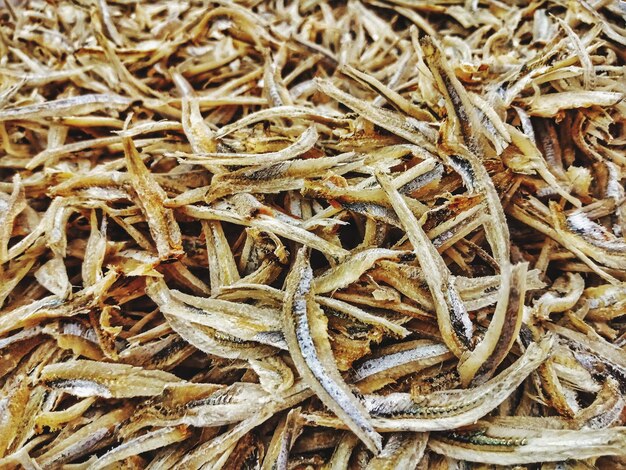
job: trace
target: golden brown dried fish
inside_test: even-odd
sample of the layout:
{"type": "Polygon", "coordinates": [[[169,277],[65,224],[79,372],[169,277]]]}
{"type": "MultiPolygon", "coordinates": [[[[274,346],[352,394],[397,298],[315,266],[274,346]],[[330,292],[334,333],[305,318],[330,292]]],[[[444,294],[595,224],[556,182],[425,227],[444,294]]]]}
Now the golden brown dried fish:
{"type": "Polygon", "coordinates": [[[0,469],[113,468],[148,469],[346,469],[522,466],[612,469],[624,464],[626,260],[626,101],[623,11],[618,2],[504,2],[388,0],[259,0],[194,2],[57,0],[50,9],[40,0],[0,1],[0,469]]]}

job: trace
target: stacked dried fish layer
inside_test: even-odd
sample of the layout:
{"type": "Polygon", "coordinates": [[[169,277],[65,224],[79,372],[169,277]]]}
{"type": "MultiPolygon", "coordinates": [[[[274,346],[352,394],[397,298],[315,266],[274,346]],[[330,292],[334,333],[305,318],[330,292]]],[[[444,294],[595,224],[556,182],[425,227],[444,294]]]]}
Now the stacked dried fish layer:
{"type": "Polygon", "coordinates": [[[416,1],[388,0],[231,0],[170,2],[4,0],[0,14],[0,468],[289,469],[493,468],[616,468],[625,465],[626,314],[626,148],[625,11],[621,2],[416,1]]]}

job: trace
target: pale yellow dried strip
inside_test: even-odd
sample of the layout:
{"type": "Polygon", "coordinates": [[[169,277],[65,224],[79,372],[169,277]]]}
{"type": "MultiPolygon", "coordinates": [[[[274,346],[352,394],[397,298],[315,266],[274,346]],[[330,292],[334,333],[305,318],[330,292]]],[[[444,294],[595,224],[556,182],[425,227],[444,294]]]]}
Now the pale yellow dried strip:
{"type": "Polygon", "coordinates": [[[112,108],[123,109],[127,107],[131,104],[132,100],[118,95],[110,94],[87,94],[77,96],[70,98],[63,98],[58,100],[0,110],[0,121],[15,120],[27,120],[49,118],[65,113],[70,114],[89,114],[95,111],[107,108],[112,108]]]}
{"type": "Polygon", "coordinates": [[[596,90],[589,91],[568,91],[541,95],[537,97],[528,98],[521,101],[527,106],[527,113],[532,116],[545,117],[553,117],[564,110],[582,108],[587,108],[593,106],[611,106],[616,104],[625,97],[622,93],[596,90]]]}

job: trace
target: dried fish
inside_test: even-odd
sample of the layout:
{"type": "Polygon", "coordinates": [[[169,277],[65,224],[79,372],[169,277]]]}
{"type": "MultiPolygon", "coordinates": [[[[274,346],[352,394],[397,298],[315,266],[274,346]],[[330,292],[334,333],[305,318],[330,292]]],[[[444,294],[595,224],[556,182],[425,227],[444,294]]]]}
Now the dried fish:
{"type": "Polygon", "coordinates": [[[2,199],[1,201],[0,216],[3,222],[0,227],[0,265],[9,260],[8,253],[8,248],[9,242],[12,237],[12,233],[16,217],[27,207],[25,196],[25,192],[19,174],[16,174],[13,179],[13,190],[8,200],[2,199]]]}
{"type": "Polygon", "coordinates": [[[35,277],[40,284],[59,298],[64,300],[71,296],[72,288],[65,267],[63,259],[56,254],[53,258],[41,266],[35,273],[35,277]]]}
{"type": "Polygon", "coordinates": [[[570,243],[586,255],[607,266],[618,269],[626,269],[626,242],[614,235],[605,228],[589,219],[587,215],[578,211],[566,217],[556,205],[551,204],[552,219],[557,233],[566,241],[570,243]]]}
{"type": "Polygon", "coordinates": [[[552,312],[563,312],[573,307],[578,301],[583,292],[584,286],[584,281],[580,275],[569,273],[554,282],[552,287],[553,291],[547,292],[538,299],[534,306],[535,311],[535,315],[542,319],[547,319],[552,312]]]}
{"type": "Polygon", "coordinates": [[[189,437],[191,434],[190,430],[179,427],[174,428],[164,427],[129,440],[107,452],[91,465],[87,468],[95,470],[106,467],[125,458],[180,442],[189,437]]]}
{"type": "Polygon", "coordinates": [[[352,378],[361,391],[370,393],[392,383],[409,374],[415,374],[431,366],[439,365],[453,357],[453,356],[445,345],[425,340],[416,340],[387,347],[375,352],[373,357],[362,362],[354,367],[352,378]]]}
{"type": "Polygon", "coordinates": [[[533,431],[524,433],[522,439],[516,430],[509,431],[498,429],[497,434],[483,431],[464,433],[454,433],[429,440],[429,448],[438,453],[459,459],[496,465],[517,465],[538,462],[561,461],[572,459],[586,459],[604,455],[623,455],[624,432],[623,428],[587,431],[555,430],[541,429],[541,424],[537,422],[537,428],[533,431]]]}
{"type": "Polygon", "coordinates": [[[385,259],[393,259],[397,261],[404,259],[411,259],[410,253],[405,253],[382,249],[371,249],[356,254],[342,261],[342,263],[335,267],[330,269],[320,276],[315,278],[312,284],[313,291],[320,294],[339,289],[355,282],[362,274],[373,266],[378,260],[385,259]]]}
{"type": "Polygon", "coordinates": [[[132,100],[124,97],[112,94],[87,94],[69,98],[6,109],[0,112],[0,121],[37,119],[55,117],[60,113],[83,114],[88,114],[103,109],[123,109],[127,107],[131,104],[132,100]]]}
{"type": "Polygon", "coordinates": [[[85,255],[82,266],[82,272],[83,284],[86,286],[93,285],[102,278],[102,269],[106,253],[107,242],[106,238],[107,218],[103,217],[100,230],[97,225],[96,211],[92,211],[90,217],[90,222],[91,232],[85,248],[85,255]]]}
{"type": "Polygon", "coordinates": [[[124,138],[123,143],[129,175],[133,183],[133,187],[137,195],[137,201],[145,215],[160,258],[164,261],[179,257],[183,255],[180,229],[171,210],[163,207],[166,196],[165,192],[156,182],[142,161],[131,139],[124,138]]]}
{"type": "Polygon", "coordinates": [[[421,227],[415,216],[410,210],[402,196],[391,185],[387,176],[378,172],[377,178],[383,189],[388,194],[390,201],[404,226],[423,271],[429,274],[426,278],[430,292],[433,298],[440,330],[445,343],[452,352],[458,357],[470,347],[472,341],[473,325],[467,314],[466,309],[458,293],[449,270],[421,227]]]}
{"type": "Polygon", "coordinates": [[[399,468],[412,468],[416,467],[423,457],[428,439],[428,434],[424,433],[393,433],[389,438],[380,454],[369,461],[366,469],[371,470],[389,470],[399,468]]]}
{"type": "Polygon", "coordinates": [[[294,469],[479,468],[495,466],[611,468],[624,464],[626,381],[626,117],[624,74],[626,35],[620,2],[393,0],[264,0],[190,2],[57,0],[52,9],[40,0],[0,1],[0,469],[113,468],[172,469],[294,469]]]}
{"type": "Polygon", "coordinates": [[[364,407],[349,389],[337,371],[326,334],[326,320],[321,310],[314,302],[312,294],[313,275],[308,262],[306,249],[299,249],[292,273],[287,280],[287,299],[283,308],[283,326],[289,350],[299,372],[324,403],[348,424],[351,430],[373,451],[380,451],[382,438],[373,429],[367,412],[364,407]]]}
{"type": "Polygon", "coordinates": [[[319,80],[316,82],[320,91],[337,100],[354,110],[381,127],[396,135],[403,138],[412,143],[432,152],[435,150],[432,143],[433,131],[427,124],[414,118],[406,117],[401,114],[396,113],[383,108],[378,108],[368,104],[340,90],[327,81],[319,80]]]}
{"type": "Polygon", "coordinates": [[[162,371],[151,371],[123,364],[107,364],[95,361],[77,360],[63,363],[47,365],[42,372],[41,380],[48,386],[55,389],[63,390],[76,396],[83,397],[98,396],[108,398],[120,398],[138,396],[150,396],[160,394],[168,383],[176,383],[180,381],[176,376],[162,371]]]}
{"type": "Polygon", "coordinates": [[[494,372],[496,367],[505,359],[521,329],[524,300],[526,292],[525,283],[527,264],[520,264],[512,268],[502,266],[506,269],[511,269],[511,273],[501,271],[502,281],[498,302],[495,309],[494,315],[484,336],[471,353],[461,359],[458,370],[462,381],[467,383],[471,380],[484,380],[494,372]]]}
{"type": "Polygon", "coordinates": [[[243,166],[264,165],[271,164],[293,159],[311,150],[317,141],[318,137],[315,127],[309,127],[294,143],[284,149],[274,152],[253,155],[245,154],[209,153],[201,153],[197,152],[190,156],[178,154],[175,155],[180,158],[185,162],[191,164],[227,165],[232,166],[243,166]]]}
{"type": "MultiPolygon", "coordinates": [[[[549,356],[553,338],[548,337],[539,344],[533,343],[519,359],[502,374],[480,386],[469,390],[449,390],[434,392],[428,395],[418,397],[416,401],[408,393],[391,393],[387,395],[364,395],[364,404],[372,416],[372,421],[377,430],[383,432],[395,432],[402,431],[421,432],[453,429],[471,424],[491,411],[509,396],[529,374],[542,364],[549,356]]],[[[305,420],[306,424],[346,428],[341,420],[323,415],[306,415],[305,420]]]]}
{"type": "MultiPolygon", "coordinates": [[[[234,352],[245,348],[236,347],[236,343],[245,343],[255,351],[254,342],[259,342],[275,347],[286,349],[282,333],[278,328],[279,318],[275,310],[255,308],[249,305],[213,299],[202,299],[170,291],[162,280],[152,280],[147,291],[163,313],[169,316],[173,329],[187,340],[189,334],[199,338],[190,342],[206,352],[211,353],[219,350],[220,341],[224,341],[226,347],[230,343],[234,343],[234,352]],[[275,316],[273,325],[266,325],[264,318],[265,313],[275,316]],[[195,333],[191,333],[196,328],[195,333]]],[[[258,352],[272,351],[272,348],[261,348],[258,352]]]]}
{"type": "Polygon", "coordinates": [[[131,413],[130,407],[122,407],[113,410],[105,414],[101,413],[87,424],[82,425],[70,435],[60,440],[49,447],[40,455],[36,456],[36,462],[42,467],[47,467],[58,466],[93,452],[112,443],[115,430],[119,424],[129,417],[131,413]]]}
{"type": "Polygon", "coordinates": [[[584,91],[553,93],[539,96],[529,101],[529,105],[528,114],[533,116],[548,117],[553,117],[563,110],[578,108],[584,108],[592,106],[609,106],[617,104],[623,97],[622,93],[594,90],[592,91],[584,91]]]}

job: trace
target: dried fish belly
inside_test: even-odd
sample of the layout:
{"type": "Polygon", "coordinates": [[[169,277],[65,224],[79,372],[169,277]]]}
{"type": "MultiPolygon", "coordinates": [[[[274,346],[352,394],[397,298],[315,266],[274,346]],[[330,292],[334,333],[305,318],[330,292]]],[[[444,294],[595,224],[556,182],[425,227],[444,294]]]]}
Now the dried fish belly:
{"type": "Polygon", "coordinates": [[[406,0],[209,0],[197,2],[0,0],[0,469],[156,469],[365,470],[468,468],[620,468],[626,466],[626,13],[621,2],[406,0]]]}

